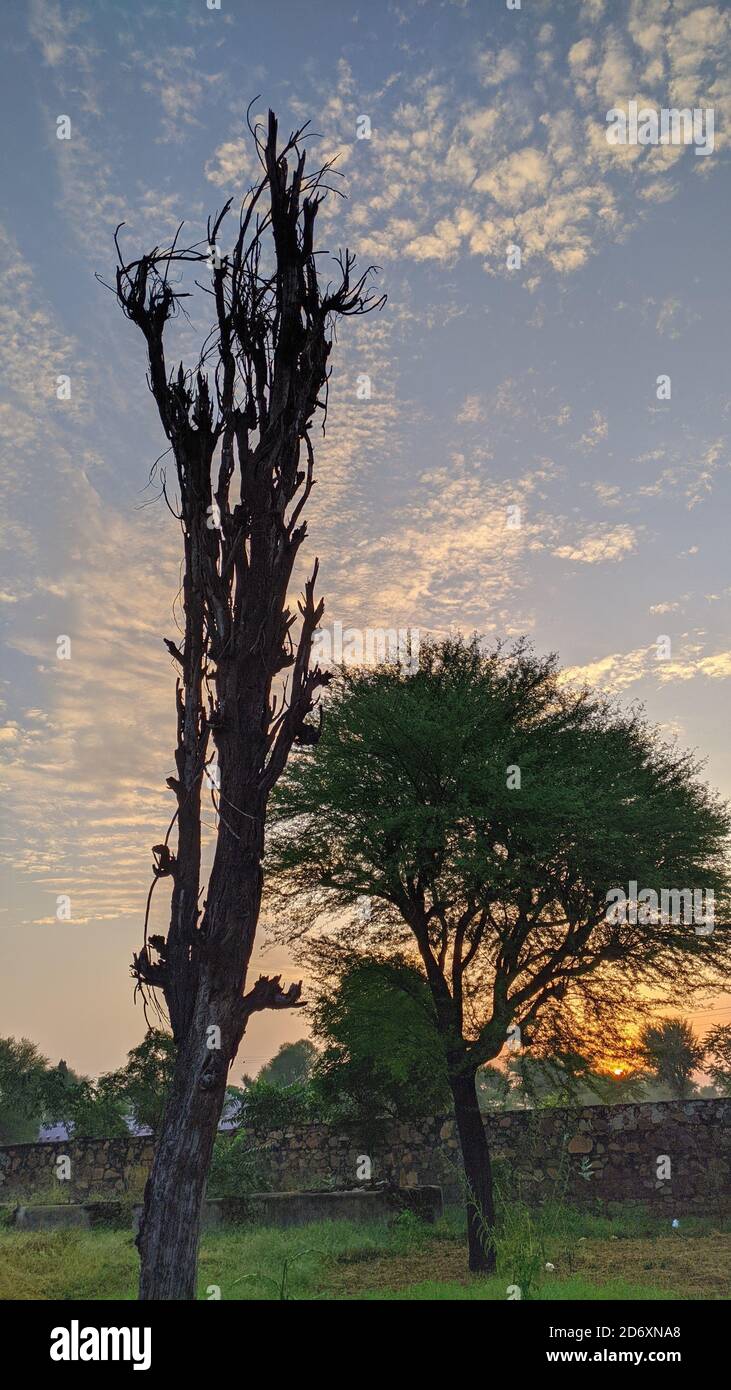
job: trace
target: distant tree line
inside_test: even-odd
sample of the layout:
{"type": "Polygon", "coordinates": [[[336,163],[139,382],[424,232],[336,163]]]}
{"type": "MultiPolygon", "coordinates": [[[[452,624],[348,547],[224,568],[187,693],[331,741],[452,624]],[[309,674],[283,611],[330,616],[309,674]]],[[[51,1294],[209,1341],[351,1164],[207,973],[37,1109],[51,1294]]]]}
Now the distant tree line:
{"type": "Polygon", "coordinates": [[[173,1065],[174,1045],[171,1037],[162,1030],[149,1030],[142,1042],[129,1052],[125,1066],[95,1079],[77,1074],[62,1060],[52,1066],[33,1042],[27,1039],[0,1038],[0,1143],[35,1142],[40,1128],[63,1125],[73,1137],[113,1137],[127,1134],[131,1129],[154,1132],[160,1122],[173,1065]]]}
{"type": "MultiPolygon", "coordinates": [[[[415,1121],[452,1110],[452,1100],[437,1032],[429,1026],[427,990],[423,978],[412,965],[363,959],[350,960],[337,979],[318,983],[310,1010],[317,1047],[306,1040],[285,1044],[254,1081],[244,1077],[241,1118],[249,1126],[263,1129],[318,1121],[373,1137],[385,1120],[415,1121]]],[[[577,1050],[560,1053],[506,1052],[498,1064],[483,1065],[477,1075],[478,1101],[484,1111],[731,1096],[731,1024],[716,1025],[701,1040],[686,1019],[662,1018],[644,1025],[620,1066],[611,1067],[596,1056],[583,1056],[577,1050]],[[711,1079],[704,1085],[695,1079],[700,1070],[711,1079]]]]}
{"type": "MultiPolygon", "coordinates": [[[[245,1073],[239,1086],[229,1085],[225,1117],[231,1126],[261,1130],[319,1122],[374,1138],[388,1120],[414,1121],[452,1111],[451,1096],[437,1034],[429,1029],[427,988],[418,972],[404,961],[384,963],[364,957],[349,960],[335,981],[328,971],[322,975],[310,1005],[315,1042],[306,1038],[283,1044],[255,1078],[245,1073]]],[[[507,1054],[503,1065],[483,1065],[476,1079],[481,1111],[731,1096],[731,1024],[716,1025],[700,1040],[687,1020],[666,1018],[644,1026],[625,1066],[608,1070],[576,1052],[557,1055],[507,1054]],[[699,1085],[693,1077],[703,1069],[711,1084],[699,1085]]],[[[130,1051],[124,1067],[94,1079],[76,1074],[62,1061],[52,1066],[30,1039],[0,1038],[0,1144],[35,1142],[42,1128],[63,1125],[71,1137],[116,1137],[133,1131],[155,1133],[163,1111],[174,1062],[174,1041],[165,1031],[150,1029],[141,1043],[130,1051]]]]}

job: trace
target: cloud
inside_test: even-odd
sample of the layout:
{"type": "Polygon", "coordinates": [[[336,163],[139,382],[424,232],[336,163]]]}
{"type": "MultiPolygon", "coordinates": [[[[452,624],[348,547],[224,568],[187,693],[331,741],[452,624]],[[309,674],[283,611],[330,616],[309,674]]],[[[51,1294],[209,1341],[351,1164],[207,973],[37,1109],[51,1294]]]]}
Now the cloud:
{"type": "Polygon", "coordinates": [[[84,50],[74,41],[74,36],[81,25],[87,22],[87,16],[81,8],[70,10],[68,6],[63,7],[55,0],[30,0],[28,28],[31,35],[39,45],[44,63],[48,66],[55,67],[70,59],[77,62],[83,57],[84,50]]]}
{"type": "Polygon", "coordinates": [[[648,610],[650,615],[659,615],[677,611],[681,608],[681,604],[677,601],[664,601],[650,606],[648,610]]]}
{"type": "Polygon", "coordinates": [[[553,554],[558,558],[565,559],[575,563],[590,564],[619,561],[637,549],[637,534],[627,523],[611,528],[598,527],[590,529],[575,543],[565,544],[554,549],[553,554]]]}
{"type": "MultiPolygon", "coordinates": [[[[99,496],[81,473],[72,479],[79,532],[83,537],[83,569],[71,563],[63,577],[62,632],[70,637],[70,660],[58,660],[53,625],[20,621],[8,645],[34,667],[42,705],[7,723],[3,739],[8,746],[6,800],[12,812],[12,831],[6,838],[4,858],[50,899],[63,892],[71,897],[73,922],[141,914],[147,867],[141,846],[151,844],[172,814],[163,780],[172,769],[174,738],[174,676],[161,637],[175,631],[170,609],[178,584],[175,528],[171,520],[167,537],[149,511],[127,520],[99,496]]],[[[25,605],[26,615],[34,613],[31,599],[25,605]]]]}
{"type": "Polygon", "coordinates": [[[698,321],[699,315],[690,309],[676,296],[671,295],[662,300],[658,306],[653,299],[647,302],[657,309],[656,330],[659,336],[668,338],[672,340],[678,340],[691,324],[698,321]]]}
{"type": "Polygon", "coordinates": [[[578,447],[588,451],[592,450],[608,436],[608,422],[599,410],[592,413],[592,423],[590,429],[581,436],[578,447]]]}
{"type": "Polygon", "coordinates": [[[330,573],[328,612],[334,617],[373,625],[416,627],[423,631],[445,631],[456,625],[488,632],[522,629],[530,620],[520,616],[519,597],[527,582],[529,558],[533,551],[543,550],[553,529],[552,520],[539,512],[535,499],[547,475],[536,470],[516,479],[492,479],[457,453],[444,466],[427,470],[411,488],[412,499],[389,517],[380,534],[368,534],[335,563],[330,573]]]}
{"type": "Polygon", "coordinates": [[[477,67],[480,80],[485,87],[499,86],[519,73],[522,65],[520,56],[516,49],[510,47],[506,47],[498,51],[490,50],[483,50],[477,57],[477,67]]]}
{"type": "Polygon", "coordinates": [[[568,666],[561,673],[561,682],[589,686],[604,692],[619,693],[642,678],[648,653],[645,649],[638,649],[625,653],[613,653],[593,660],[583,665],[568,666]]]}
{"type": "Polygon", "coordinates": [[[457,414],[456,419],[458,423],[479,423],[484,421],[486,417],[485,403],[479,395],[470,395],[465,398],[457,414]]]}
{"type": "Polygon", "coordinates": [[[593,484],[593,490],[602,505],[608,507],[619,505],[622,500],[620,490],[616,485],[611,485],[599,482],[593,484]]]}
{"type": "Polygon", "coordinates": [[[223,74],[206,72],[201,64],[198,50],[191,46],[173,45],[160,52],[149,55],[137,51],[129,56],[146,75],[142,85],[143,90],[158,99],[162,110],[162,134],[156,138],[164,142],[185,141],[188,127],[200,125],[199,113],[205,99],[221,84],[223,74]]]}
{"type": "Polygon", "coordinates": [[[473,186],[478,192],[486,193],[500,205],[512,211],[520,210],[528,202],[535,205],[536,195],[545,194],[551,182],[552,172],[550,161],[542,151],[533,147],[526,147],[502,159],[491,171],[479,175],[473,186]]]}
{"type": "Polygon", "coordinates": [[[34,419],[39,411],[46,412],[53,408],[58,415],[67,406],[66,414],[78,414],[85,402],[84,368],[79,356],[77,344],[59,326],[49,311],[35,284],[30,266],[15,240],[5,228],[0,225],[0,272],[3,278],[4,292],[0,306],[0,368],[5,386],[15,400],[6,404],[5,420],[8,427],[20,431],[14,443],[29,442],[35,430],[34,419]],[[57,395],[57,377],[63,374],[71,376],[71,398],[61,404],[57,395]]]}
{"type": "Polygon", "coordinates": [[[723,650],[704,656],[701,643],[687,641],[681,646],[680,655],[667,659],[658,659],[658,646],[654,644],[623,653],[615,652],[584,664],[567,667],[561,674],[562,681],[578,684],[585,684],[609,694],[619,694],[633,685],[650,680],[660,687],[679,682],[684,683],[699,679],[717,681],[731,678],[731,651],[723,650]]]}
{"type": "MultiPolygon", "coordinates": [[[[551,57],[551,84],[536,69],[534,52],[530,85],[521,84],[525,58],[519,46],[479,50],[474,61],[486,95],[483,102],[465,91],[448,65],[425,73],[412,69],[370,91],[359,89],[347,62],[339,61],[337,92],[323,90],[317,127],[323,134],[323,155],[338,151],[341,168],[347,168],[353,199],[326,212],[323,220],[341,239],[380,261],[411,261],[451,267],[465,257],[478,256],[488,274],[508,274],[505,251],[511,242],[520,245],[532,288],[548,266],[562,277],[581,269],[606,239],[623,240],[647,205],[676,197],[679,186],[672,171],[686,151],[675,147],[608,146],[604,113],[619,102],[642,95],[640,80],[658,85],[665,63],[671,73],[690,67],[712,76],[700,86],[722,105],[728,104],[723,71],[729,57],[728,27],[720,16],[684,16],[671,43],[665,6],[642,13],[632,4],[622,17],[610,17],[598,34],[592,7],[582,6],[581,21],[588,31],[551,57]],[[372,135],[368,142],[356,139],[356,120],[363,111],[371,113],[372,135]]],[[[237,135],[221,143],[206,164],[206,176],[219,187],[237,193],[253,173],[248,145],[237,135]]],[[[535,40],[554,44],[554,26],[535,40]]]]}
{"type": "Polygon", "coordinates": [[[205,163],[205,175],[208,180],[220,187],[244,190],[253,183],[257,171],[259,167],[251,148],[251,141],[247,131],[246,139],[242,136],[222,142],[216,149],[214,155],[205,163]]]}
{"type": "Polygon", "coordinates": [[[669,495],[676,492],[683,496],[688,510],[692,510],[712,494],[720,474],[728,463],[726,438],[722,435],[711,443],[699,444],[694,441],[673,450],[673,464],[663,468],[652,482],[643,485],[637,489],[637,497],[649,497],[669,495]],[[687,457],[689,452],[696,457],[687,457]]]}

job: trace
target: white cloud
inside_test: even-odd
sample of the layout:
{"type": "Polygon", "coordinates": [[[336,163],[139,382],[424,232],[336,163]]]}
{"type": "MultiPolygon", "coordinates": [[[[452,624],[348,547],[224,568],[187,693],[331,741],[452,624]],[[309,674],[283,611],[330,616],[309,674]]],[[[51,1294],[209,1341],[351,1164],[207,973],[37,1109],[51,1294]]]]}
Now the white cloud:
{"type": "Polygon", "coordinates": [[[677,682],[686,683],[699,678],[712,681],[731,679],[731,650],[722,650],[705,656],[700,642],[686,642],[679,654],[671,659],[658,659],[658,649],[654,644],[623,653],[615,652],[584,664],[568,667],[562,672],[561,679],[566,682],[589,685],[606,693],[617,694],[636,684],[646,681],[654,682],[660,686],[667,686],[677,682]]]}
{"type": "Polygon", "coordinates": [[[590,429],[583,434],[579,441],[579,447],[588,451],[592,450],[608,436],[608,422],[599,410],[592,413],[592,421],[590,429]]]}
{"type": "Polygon", "coordinates": [[[515,49],[507,47],[498,51],[486,50],[478,55],[478,70],[482,84],[487,87],[499,86],[519,73],[521,66],[520,56],[515,49]]]}
{"type": "Polygon", "coordinates": [[[590,564],[619,561],[637,549],[637,534],[629,525],[624,524],[611,528],[601,527],[590,529],[574,543],[565,544],[554,549],[553,554],[558,558],[565,559],[575,563],[590,564]]]}
{"type": "Polygon", "coordinates": [[[479,395],[470,395],[465,398],[456,417],[458,423],[479,423],[484,421],[486,417],[485,403],[479,395]]]}

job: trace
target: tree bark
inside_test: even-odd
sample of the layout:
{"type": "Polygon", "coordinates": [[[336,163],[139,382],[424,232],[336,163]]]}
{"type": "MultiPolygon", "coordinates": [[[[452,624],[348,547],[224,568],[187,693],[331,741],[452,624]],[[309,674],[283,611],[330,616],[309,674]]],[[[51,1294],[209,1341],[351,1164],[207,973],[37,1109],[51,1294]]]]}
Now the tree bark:
{"type": "MultiPolygon", "coordinates": [[[[178,1053],[172,1086],[158,1138],[151,1173],[145,1190],[144,1209],[138,1242],[141,1264],[139,1293],[142,1300],[183,1300],[196,1298],[196,1273],[201,1211],[212,1151],[225,1098],[230,1061],[236,1056],[254,1000],[242,996],[257,924],[261,899],[264,807],[240,784],[236,793],[257,809],[254,816],[230,815],[237,820],[238,834],[229,823],[222,824],[208,886],[208,897],[195,953],[200,978],[191,1023],[178,1053]]],[[[223,776],[222,789],[231,783],[223,776]]]]}
{"type": "Polygon", "coordinates": [[[458,1074],[450,1078],[467,1191],[467,1210],[469,1270],[483,1275],[495,1272],[496,1256],[493,1238],[495,1219],[490,1155],[482,1117],[477,1100],[475,1072],[458,1074]]]}
{"type": "Polygon", "coordinates": [[[197,1016],[191,1027],[188,1041],[179,1054],[170,1093],[157,1139],[153,1164],[145,1189],[143,1216],[137,1242],[141,1260],[139,1291],[140,1300],[194,1300],[196,1296],[197,1257],[202,1205],[210,1160],[226,1089],[226,1066],[221,1076],[216,1076],[210,1089],[201,1087],[205,1064],[205,1037],[200,1034],[197,1016]]]}

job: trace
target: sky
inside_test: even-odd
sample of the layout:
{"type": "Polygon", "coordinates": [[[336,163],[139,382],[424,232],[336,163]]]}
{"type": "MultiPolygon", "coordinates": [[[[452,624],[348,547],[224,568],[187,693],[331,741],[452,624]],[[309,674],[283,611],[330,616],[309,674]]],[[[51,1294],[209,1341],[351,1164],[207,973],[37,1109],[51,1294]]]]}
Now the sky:
{"type": "MultiPolygon", "coordinates": [[[[319,248],[351,247],[363,265],[377,263],[385,309],[338,328],[326,438],[319,443],[306,560],[319,556],[327,624],[528,636],[539,651],[556,651],[567,672],[626,702],[643,702],[650,718],[705,760],[705,778],[730,798],[731,760],[726,732],[731,662],[729,543],[729,111],[731,92],[731,6],[682,0],[406,0],[312,0],[93,0],[10,0],[3,12],[4,143],[0,219],[3,490],[1,749],[3,904],[0,920],[0,1035],[31,1036],[46,1055],[92,1075],[119,1065],[145,1029],[127,967],[140,940],[152,856],[173,811],[165,779],[174,769],[174,670],[161,638],[175,636],[180,534],[148,476],[165,443],[146,382],[141,338],[100,282],[113,276],[115,226],[130,256],[169,242],[183,218],[189,243],[203,239],[207,213],[242,198],[255,171],[244,115],[274,108],[285,131],[311,118],[313,159],[337,155],[343,193],[320,210],[319,248]],[[639,107],[714,110],[714,147],[607,142],[607,111],[639,107]],[[56,917],[59,896],[69,900],[70,918],[56,917]]],[[[235,1068],[255,1072],[282,1042],[303,1034],[302,1017],[281,1012],[253,1018],[235,1068]]],[[[204,294],[176,328],[175,352],[191,363],[210,323],[204,294]]],[[[282,947],[272,948],[252,966],[293,973],[282,947]]],[[[728,995],[697,1026],[731,1018],[728,995]]],[[[165,897],[158,893],[154,926],[164,931],[165,897]]]]}

